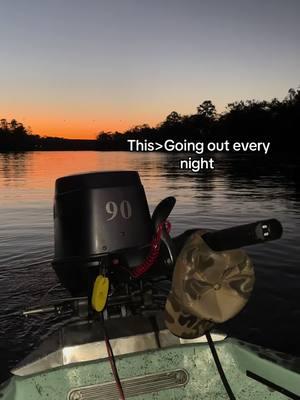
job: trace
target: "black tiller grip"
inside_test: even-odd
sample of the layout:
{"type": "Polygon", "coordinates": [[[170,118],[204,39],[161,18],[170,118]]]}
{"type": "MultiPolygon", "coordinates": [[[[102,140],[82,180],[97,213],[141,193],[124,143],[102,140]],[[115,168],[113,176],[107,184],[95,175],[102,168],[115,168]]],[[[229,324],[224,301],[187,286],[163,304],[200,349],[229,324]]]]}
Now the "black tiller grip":
{"type": "Polygon", "coordinates": [[[281,237],[283,231],[281,223],[276,219],[268,219],[270,220],[256,221],[258,222],[238,226],[218,231],[209,232],[205,233],[202,237],[212,250],[219,251],[229,250],[251,245],[257,244],[278,239],[281,237]]]}

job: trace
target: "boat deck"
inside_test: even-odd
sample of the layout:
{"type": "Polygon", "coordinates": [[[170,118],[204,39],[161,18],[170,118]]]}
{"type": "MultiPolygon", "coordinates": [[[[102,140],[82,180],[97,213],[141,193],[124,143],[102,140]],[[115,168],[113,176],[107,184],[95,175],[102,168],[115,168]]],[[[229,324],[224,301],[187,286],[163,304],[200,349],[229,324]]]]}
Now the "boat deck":
{"type": "MultiPolygon", "coordinates": [[[[117,368],[124,387],[125,397],[140,400],[188,400],[197,399],[214,400],[224,400],[228,398],[219,376],[207,343],[192,343],[184,346],[178,345],[169,348],[155,349],[120,356],[116,357],[117,368]]],[[[2,400],[15,400],[22,399],[39,400],[43,399],[52,400],[114,400],[119,398],[108,359],[104,359],[68,365],[28,376],[14,376],[7,387],[2,390],[2,400]]],[[[282,400],[289,398],[300,399],[299,374],[259,356],[244,345],[232,339],[226,339],[215,344],[223,367],[229,382],[237,399],[282,400]],[[285,394],[267,386],[246,375],[247,371],[281,387],[285,394]]]]}

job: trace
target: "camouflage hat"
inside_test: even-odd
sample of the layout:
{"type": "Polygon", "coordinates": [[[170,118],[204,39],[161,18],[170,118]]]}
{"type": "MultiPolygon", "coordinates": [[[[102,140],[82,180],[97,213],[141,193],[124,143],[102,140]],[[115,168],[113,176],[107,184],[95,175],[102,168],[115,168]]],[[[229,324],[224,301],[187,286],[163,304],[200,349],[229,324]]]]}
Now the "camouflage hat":
{"type": "Polygon", "coordinates": [[[201,236],[205,231],[197,231],[187,240],[177,259],[172,280],[172,287],[165,306],[165,322],[168,329],[175,335],[186,339],[199,337],[213,327],[215,323],[221,323],[233,317],[242,310],[249,298],[254,285],[254,271],[251,261],[245,252],[239,249],[235,250],[216,252],[210,249],[201,236]]]}

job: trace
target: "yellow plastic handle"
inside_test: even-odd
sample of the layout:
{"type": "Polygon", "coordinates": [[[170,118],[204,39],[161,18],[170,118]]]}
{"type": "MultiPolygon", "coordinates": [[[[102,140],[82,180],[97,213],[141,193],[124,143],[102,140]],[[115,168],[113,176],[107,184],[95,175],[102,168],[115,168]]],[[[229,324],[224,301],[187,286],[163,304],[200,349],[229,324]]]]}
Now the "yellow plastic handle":
{"type": "Polygon", "coordinates": [[[92,306],[96,312],[101,312],[104,308],[107,300],[109,287],[109,280],[108,278],[103,276],[104,275],[99,275],[96,279],[94,283],[93,291],[92,296],[92,306]]]}

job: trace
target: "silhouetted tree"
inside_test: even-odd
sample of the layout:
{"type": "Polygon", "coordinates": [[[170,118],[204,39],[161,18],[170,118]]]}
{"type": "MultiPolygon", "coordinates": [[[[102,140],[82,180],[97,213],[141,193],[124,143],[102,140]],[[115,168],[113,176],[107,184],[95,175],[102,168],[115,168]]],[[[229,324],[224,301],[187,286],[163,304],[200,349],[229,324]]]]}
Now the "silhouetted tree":
{"type": "Polygon", "coordinates": [[[211,120],[215,119],[215,118],[217,114],[215,105],[210,101],[212,100],[204,100],[197,108],[197,114],[201,116],[211,120]]]}

